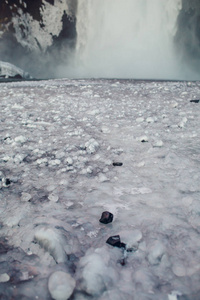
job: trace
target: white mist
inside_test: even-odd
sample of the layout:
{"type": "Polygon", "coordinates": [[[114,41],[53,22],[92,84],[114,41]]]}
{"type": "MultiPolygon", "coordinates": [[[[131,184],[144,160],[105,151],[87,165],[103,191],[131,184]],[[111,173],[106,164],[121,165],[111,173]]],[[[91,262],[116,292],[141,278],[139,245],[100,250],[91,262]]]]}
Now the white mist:
{"type": "Polygon", "coordinates": [[[79,0],[77,11],[77,29],[76,70],[78,76],[85,77],[143,78],[164,79],[182,79],[184,76],[178,55],[175,52],[174,41],[177,25],[177,17],[181,8],[181,0],[86,0],[79,0]]]}

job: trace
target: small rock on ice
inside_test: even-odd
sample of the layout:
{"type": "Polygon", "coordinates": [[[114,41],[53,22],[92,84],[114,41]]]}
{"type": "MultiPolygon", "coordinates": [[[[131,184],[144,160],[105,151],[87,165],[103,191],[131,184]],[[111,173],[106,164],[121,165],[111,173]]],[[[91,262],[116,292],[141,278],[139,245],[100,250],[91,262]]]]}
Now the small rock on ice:
{"type": "Polygon", "coordinates": [[[122,166],[124,164],[121,162],[113,162],[113,166],[122,166]]]}
{"type": "Polygon", "coordinates": [[[148,137],[144,135],[145,136],[138,137],[137,140],[141,142],[148,142],[148,137]]]}
{"type": "Polygon", "coordinates": [[[74,290],[76,283],[75,281],[70,274],[66,273],[62,271],[56,271],[49,277],[48,286],[48,288],[52,298],[56,300],[67,300],[72,294],[74,290]]]}
{"type": "Polygon", "coordinates": [[[126,248],[126,244],[121,242],[120,236],[118,235],[114,236],[112,236],[107,239],[106,243],[114,247],[122,248],[126,248]]]}
{"type": "Polygon", "coordinates": [[[113,220],[113,214],[107,211],[103,212],[101,217],[99,221],[104,224],[107,224],[112,222],[113,220]]]}

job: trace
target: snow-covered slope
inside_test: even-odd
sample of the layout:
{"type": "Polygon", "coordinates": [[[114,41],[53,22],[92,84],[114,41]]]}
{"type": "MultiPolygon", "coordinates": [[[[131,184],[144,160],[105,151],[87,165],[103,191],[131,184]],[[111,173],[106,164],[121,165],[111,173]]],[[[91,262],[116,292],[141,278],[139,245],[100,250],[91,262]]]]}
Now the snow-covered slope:
{"type": "Polygon", "coordinates": [[[200,244],[199,165],[200,161],[199,130],[200,117],[199,110],[200,82],[150,82],[126,80],[63,80],[52,81],[9,83],[0,85],[1,100],[0,105],[1,134],[0,157],[1,184],[0,193],[0,294],[2,299],[59,299],[68,299],[72,293],[74,300],[92,299],[141,300],[196,300],[200,298],[199,280],[200,276],[200,244]],[[98,222],[103,211],[108,211],[114,215],[113,222],[106,224],[98,222]],[[119,235],[121,239],[116,248],[105,242],[109,237],[119,235]]]}

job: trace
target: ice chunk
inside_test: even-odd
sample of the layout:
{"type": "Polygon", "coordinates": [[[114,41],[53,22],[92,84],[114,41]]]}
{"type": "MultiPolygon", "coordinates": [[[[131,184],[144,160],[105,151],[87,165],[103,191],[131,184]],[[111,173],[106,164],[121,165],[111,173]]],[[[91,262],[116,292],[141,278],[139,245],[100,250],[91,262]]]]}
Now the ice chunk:
{"type": "MultiPolygon", "coordinates": [[[[152,274],[149,270],[143,267],[139,268],[141,269],[136,270],[136,272],[133,272],[132,277],[133,275],[133,279],[137,290],[138,289],[140,291],[144,291],[152,294],[153,292],[153,290],[157,282],[157,280],[156,276],[152,274]]],[[[145,299],[144,297],[143,299],[145,299]]]]}
{"type": "Polygon", "coordinates": [[[172,270],[175,275],[179,277],[182,277],[187,275],[187,271],[185,267],[182,263],[177,261],[174,265],[173,264],[172,270]]]}
{"type": "Polygon", "coordinates": [[[67,300],[72,294],[74,290],[76,283],[75,281],[70,274],[67,273],[62,271],[56,271],[49,277],[48,284],[48,288],[52,298],[56,300],[67,300]]]}
{"type": "Polygon", "coordinates": [[[163,244],[159,241],[155,241],[150,247],[148,253],[149,251],[148,256],[148,260],[151,265],[155,265],[159,264],[162,259],[162,258],[165,253],[165,248],[163,244]]]}
{"type": "Polygon", "coordinates": [[[171,294],[168,295],[168,300],[177,300],[180,298],[177,296],[183,296],[181,295],[183,294],[178,291],[172,291],[171,294]]]}
{"type": "Polygon", "coordinates": [[[0,283],[7,282],[10,280],[10,276],[6,273],[4,273],[0,275],[0,283]]]}
{"type": "Polygon", "coordinates": [[[178,103],[174,101],[173,101],[171,105],[172,108],[176,108],[178,105],[178,103]]]}
{"type": "Polygon", "coordinates": [[[22,136],[17,136],[14,140],[16,141],[14,142],[20,143],[21,143],[21,144],[26,142],[26,137],[22,136]]]}
{"type": "Polygon", "coordinates": [[[66,162],[69,166],[73,165],[73,159],[70,157],[69,156],[66,160],[66,162]]]}
{"type": "Polygon", "coordinates": [[[67,262],[67,257],[65,252],[64,249],[64,240],[60,234],[54,230],[55,229],[44,227],[42,227],[36,231],[34,236],[36,243],[37,241],[40,245],[42,247],[51,254],[57,263],[67,262]]]}
{"type": "Polygon", "coordinates": [[[99,147],[99,143],[94,139],[90,139],[89,141],[85,143],[85,145],[87,153],[92,154],[96,152],[99,147]]]}
{"type": "Polygon", "coordinates": [[[98,176],[98,180],[101,184],[102,183],[110,180],[105,176],[107,175],[100,173],[98,176]]]}
{"type": "Polygon", "coordinates": [[[162,147],[163,145],[163,144],[162,140],[157,140],[159,141],[154,142],[153,147],[162,147]]]}
{"type": "Polygon", "coordinates": [[[143,161],[139,162],[137,165],[138,167],[142,167],[145,166],[145,162],[143,161]]]}
{"type": "Polygon", "coordinates": [[[56,159],[54,160],[50,160],[49,163],[50,166],[55,166],[60,165],[61,161],[62,160],[56,159]]]}
{"type": "Polygon", "coordinates": [[[136,248],[138,247],[138,243],[141,241],[143,236],[141,231],[137,229],[134,229],[130,230],[126,230],[120,231],[120,233],[121,239],[122,239],[125,244],[126,242],[126,246],[127,250],[129,248],[136,248]]]}
{"type": "Polygon", "coordinates": [[[147,123],[154,123],[154,118],[150,117],[149,116],[146,120],[147,123]]]}
{"type": "Polygon", "coordinates": [[[97,251],[100,249],[96,249],[92,254],[90,250],[80,261],[80,266],[82,269],[82,287],[84,291],[91,295],[96,296],[100,295],[102,292],[106,290],[108,286],[112,286],[113,280],[115,280],[115,274],[114,270],[109,267],[108,267],[107,263],[109,258],[107,257],[106,253],[101,253],[101,251],[97,251]]]}
{"type": "Polygon", "coordinates": [[[59,198],[57,194],[51,193],[48,197],[49,200],[53,202],[58,202],[59,198]]]}
{"type": "Polygon", "coordinates": [[[106,133],[110,133],[110,129],[108,127],[104,126],[102,126],[101,131],[106,134],[106,133]]]}
{"type": "Polygon", "coordinates": [[[26,202],[28,202],[32,197],[29,193],[23,192],[21,196],[21,201],[26,202]]]}
{"type": "Polygon", "coordinates": [[[184,128],[187,122],[187,118],[185,116],[178,125],[180,128],[184,128]]]}
{"type": "Polygon", "coordinates": [[[144,119],[143,117],[138,117],[136,120],[136,122],[141,123],[145,120],[144,119]]]}

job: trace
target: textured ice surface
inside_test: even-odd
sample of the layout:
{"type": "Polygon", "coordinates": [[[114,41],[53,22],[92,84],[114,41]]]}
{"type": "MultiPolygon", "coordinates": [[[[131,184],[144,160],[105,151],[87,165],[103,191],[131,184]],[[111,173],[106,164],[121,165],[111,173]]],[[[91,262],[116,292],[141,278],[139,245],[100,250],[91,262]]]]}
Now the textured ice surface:
{"type": "MultiPolygon", "coordinates": [[[[0,153],[0,292],[2,299],[51,299],[52,290],[48,288],[49,277],[59,271],[68,274],[75,283],[71,289],[73,299],[113,299],[128,300],[137,299],[144,300],[199,299],[200,295],[199,281],[200,277],[200,210],[199,165],[200,161],[199,128],[200,118],[199,103],[189,101],[200,97],[200,82],[159,82],[124,80],[71,80],[63,79],[35,82],[5,83],[0,84],[1,99],[0,120],[1,124],[0,153]],[[121,242],[126,244],[127,248],[119,249],[106,244],[107,238],[120,234],[121,242]],[[114,214],[113,223],[101,224],[99,220],[103,211],[108,211],[114,214]],[[112,162],[122,162],[121,166],[114,166],[112,162]]],[[[58,295],[62,295],[62,282],[58,291],[58,295]]],[[[50,287],[57,286],[56,279],[50,287]]]]}

